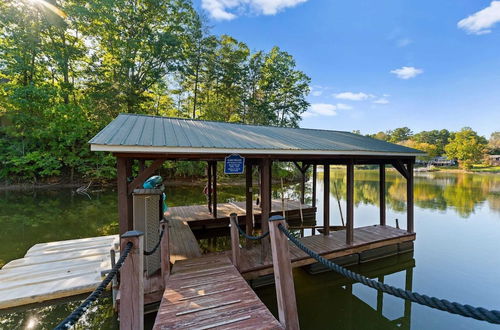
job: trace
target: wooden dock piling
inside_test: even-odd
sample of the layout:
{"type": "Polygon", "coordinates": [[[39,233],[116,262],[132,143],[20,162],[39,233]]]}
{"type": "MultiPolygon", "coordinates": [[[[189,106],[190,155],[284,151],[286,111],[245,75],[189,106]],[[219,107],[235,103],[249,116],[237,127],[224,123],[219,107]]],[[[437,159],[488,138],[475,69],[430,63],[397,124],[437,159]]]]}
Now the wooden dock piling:
{"type": "Polygon", "coordinates": [[[133,246],[121,269],[120,298],[120,330],[142,330],[144,326],[144,279],[143,275],[144,269],[143,257],[144,259],[143,240],[143,233],[138,231],[128,231],[122,235],[122,247],[131,242],[133,246]]]}
{"type": "Polygon", "coordinates": [[[276,286],[276,291],[279,319],[280,323],[287,329],[300,329],[299,325],[294,284],[290,256],[289,251],[288,240],[278,227],[280,224],[286,227],[286,222],[284,218],[280,216],[274,216],[269,219],[269,226],[271,246],[273,261],[274,274],[276,286]]]}

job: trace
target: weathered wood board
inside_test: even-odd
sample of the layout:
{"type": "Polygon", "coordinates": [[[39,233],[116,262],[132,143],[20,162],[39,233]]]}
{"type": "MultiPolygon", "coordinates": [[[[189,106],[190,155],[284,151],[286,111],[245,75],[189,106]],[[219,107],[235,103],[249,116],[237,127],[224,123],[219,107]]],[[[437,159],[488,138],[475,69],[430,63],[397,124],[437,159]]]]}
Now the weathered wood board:
{"type": "Polygon", "coordinates": [[[154,326],[154,330],[165,329],[283,329],[280,324],[261,301],[232,264],[228,258],[220,254],[199,258],[179,261],[173,266],[172,274],[167,282],[166,287],[154,326]]]}

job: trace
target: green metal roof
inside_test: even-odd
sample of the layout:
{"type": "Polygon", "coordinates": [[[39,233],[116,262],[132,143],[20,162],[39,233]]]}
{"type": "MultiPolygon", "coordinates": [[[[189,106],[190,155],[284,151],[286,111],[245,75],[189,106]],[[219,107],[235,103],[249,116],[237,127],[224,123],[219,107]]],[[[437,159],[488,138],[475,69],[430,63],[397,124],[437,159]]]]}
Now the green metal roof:
{"type": "Polygon", "coordinates": [[[97,151],[153,153],[248,153],[290,154],[361,155],[391,155],[412,156],[423,155],[421,151],[348,132],[313,129],[273,127],[209,121],[130,114],[121,114],[89,141],[92,150],[97,151]]]}

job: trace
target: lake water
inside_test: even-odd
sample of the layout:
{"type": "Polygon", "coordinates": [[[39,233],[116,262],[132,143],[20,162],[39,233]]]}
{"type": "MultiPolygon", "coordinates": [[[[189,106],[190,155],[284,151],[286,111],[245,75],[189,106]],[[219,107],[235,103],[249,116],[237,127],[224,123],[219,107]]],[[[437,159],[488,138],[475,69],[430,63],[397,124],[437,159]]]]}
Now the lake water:
{"type": "MultiPolygon", "coordinates": [[[[417,235],[414,252],[350,268],[356,271],[398,287],[409,286],[413,291],[491,309],[500,309],[500,189],[500,174],[422,173],[415,176],[415,228],[417,235]]],[[[352,283],[331,272],[312,275],[301,269],[294,269],[294,275],[301,329],[499,329],[497,326],[431,309],[380,293],[361,284],[352,283]]],[[[73,194],[71,190],[60,190],[27,192],[0,192],[0,266],[13,259],[21,258],[32,245],[42,242],[112,234],[117,232],[116,192],[111,190],[91,192],[90,197],[73,194]]],[[[0,311],[0,329],[50,329],[68,314],[80,303],[80,299],[71,299],[56,304],[36,305],[14,310],[0,311]]],[[[355,178],[355,227],[378,223],[378,171],[357,170],[355,178]]],[[[406,217],[405,200],[406,182],[400,175],[390,171],[387,176],[387,223],[394,226],[396,217],[401,227],[405,229],[406,217]]],[[[111,298],[103,297],[81,321],[82,328],[117,329],[118,325],[111,307],[111,298]]],[[[199,184],[168,186],[166,190],[170,206],[205,203],[202,191],[204,183],[199,184]]],[[[330,205],[332,225],[340,224],[340,216],[336,196],[340,197],[345,217],[345,179],[343,170],[332,170],[330,205]]],[[[220,202],[243,200],[244,187],[222,185],[218,192],[220,202]]],[[[272,285],[255,290],[259,296],[272,311],[276,311],[275,290],[272,285]]],[[[318,173],[318,223],[321,223],[322,205],[322,175],[318,173]]],[[[288,185],[284,195],[291,198],[298,196],[298,185],[288,185]]],[[[280,187],[275,187],[274,197],[279,197],[280,187]]]]}

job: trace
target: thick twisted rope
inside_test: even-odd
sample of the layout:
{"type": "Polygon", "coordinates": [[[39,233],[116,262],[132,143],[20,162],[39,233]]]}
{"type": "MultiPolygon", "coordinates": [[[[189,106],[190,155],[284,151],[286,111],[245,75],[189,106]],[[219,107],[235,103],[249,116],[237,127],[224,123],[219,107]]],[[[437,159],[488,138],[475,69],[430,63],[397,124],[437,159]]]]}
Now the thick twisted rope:
{"type": "Polygon", "coordinates": [[[144,250],[144,255],[147,256],[154,254],[159,247],[165,230],[164,226],[163,225],[159,235],[159,239],[155,246],[152,250],[148,251],[144,250]]]}
{"type": "Polygon", "coordinates": [[[451,313],[484,321],[495,324],[500,324],[500,311],[496,310],[490,310],[480,307],[476,307],[469,305],[465,305],[455,302],[451,302],[447,300],[429,296],[398,288],[376,281],[351,271],[333,262],[322,257],[318,254],[310,249],[296,238],[280,223],[278,227],[295,245],[325,266],[346,277],[354,281],[359,282],[373,288],[400,298],[406,299],[419,304],[444,311],[451,313]]]}
{"type": "Polygon", "coordinates": [[[252,236],[247,234],[239,225],[236,221],[232,221],[236,226],[240,234],[246,238],[250,240],[260,240],[268,236],[269,235],[269,231],[261,235],[257,236],[252,236]]]}
{"type": "Polygon", "coordinates": [[[99,297],[112,280],[119,270],[123,264],[133,246],[133,242],[128,242],[119,259],[115,265],[98,287],[67,317],[58,325],[53,330],[59,330],[68,329],[72,327],[88,309],[93,302],[99,297]]]}

